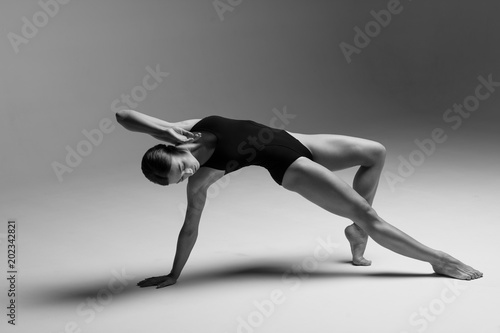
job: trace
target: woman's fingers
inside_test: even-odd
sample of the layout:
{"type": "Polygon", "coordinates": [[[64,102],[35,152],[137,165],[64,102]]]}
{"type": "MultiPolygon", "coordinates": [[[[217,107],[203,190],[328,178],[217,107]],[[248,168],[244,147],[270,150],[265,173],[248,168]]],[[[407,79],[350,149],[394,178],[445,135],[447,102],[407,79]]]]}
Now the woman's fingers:
{"type": "Polygon", "coordinates": [[[184,130],[182,134],[188,138],[193,138],[193,139],[198,137],[198,136],[202,134],[198,132],[194,133],[186,130],[184,130]]]}
{"type": "Polygon", "coordinates": [[[201,137],[201,133],[198,132],[194,133],[183,129],[179,127],[178,127],[170,129],[171,133],[171,134],[174,138],[176,142],[176,144],[180,144],[184,143],[191,142],[200,137],[201,137]]]}
{"type": "Polygon", "coordinates": [[[141,282],[137,283],[137,286],[142,287],[147,287],[153,285],[152,283],[151,285],[151,280],[149,279],[145,279],[147,280],[139,281],[141,282]]]}
{"type": "Polygon", "coordinates": [[[172,285],[176,283],[176,279],[168,275],[163,275],[165,276],[154,277],[148,278],[141,281],[137,283],[137,286],[142,287],[140,288],[146,287],[157,286],[157,289],[172,285]]]}
{"type": "Polygon", "coordinates": [[[199,132],[191,132],[186,130],[180,129],[179,133],[186,137],[186,141],[189,141],[191,139],[193,140],[198,138],[201,137],[201,133],[199,132]]]}
{"type": "Polygon", "coordinates": [[[154,286],[163,281],[165,281],[164,280],[166,276],[161,276],[157,277],[153,277],[149,278],[143,280],[136,284],[140,287],[145,287],[154,286]]]}

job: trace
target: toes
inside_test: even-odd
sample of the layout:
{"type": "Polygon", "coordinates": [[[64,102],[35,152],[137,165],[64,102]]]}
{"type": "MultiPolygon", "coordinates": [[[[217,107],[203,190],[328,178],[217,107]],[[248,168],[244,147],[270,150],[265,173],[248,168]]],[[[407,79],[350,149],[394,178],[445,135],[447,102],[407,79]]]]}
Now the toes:
{"type": "Polygon", "coordinates": [[[481,277],[482,275],[483,274],[479,271],[471,268],[471,270],[469,274],[472,278],[472,279],[476,279],[481,277]]]}
{"type": "Polygon", "coordinates": [[[367,260],[367,259],[362,258],[360,259],[353,259],[352,263],[356,266],[370,266],[372,262],[371,260],[367,260]]]}
{"type": "Polygon", "coordinates": [[[433,266],[434,271],[438,274],[448,276],[459,279],[466,280],[471,280],[479,278],[483,276],[482,272],[478,271],[471,267],[462,263],[457,260],[453,260],[457,262],[450,262],[445,265],[440,267],[437,266],[433,266]]]}
{"type": "Polygon", "coordinates": [[[365,266],[370,266],[372,262],[371,260],[364,259],[363,264],[365,266]]]}
{"type": "Polygon", "coordinates": [[[472,279],[472,275],[467,272],[459,271],[457,270],[455,274],[449,274],[450,277],[452,277],[463,280],[470,280],[472,279]]]}

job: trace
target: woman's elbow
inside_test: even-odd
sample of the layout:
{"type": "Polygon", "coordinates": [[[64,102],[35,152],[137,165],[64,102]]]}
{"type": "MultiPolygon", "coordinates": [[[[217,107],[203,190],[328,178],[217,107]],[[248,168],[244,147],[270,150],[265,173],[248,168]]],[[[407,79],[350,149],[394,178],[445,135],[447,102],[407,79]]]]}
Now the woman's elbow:
{"type": "Polygon", "coordinates": [[[122,123],[124,120],[126,116],[126,111],[128,110],[120,110],[115,113],[116,120],[118,123],[122,123]]]}
{"type": "Polygon", "coordinates": [[[122,123],[128,118],[133,111],[134,110],[120,110],[116,112],[115,115],[117,122],[122,123]]]}

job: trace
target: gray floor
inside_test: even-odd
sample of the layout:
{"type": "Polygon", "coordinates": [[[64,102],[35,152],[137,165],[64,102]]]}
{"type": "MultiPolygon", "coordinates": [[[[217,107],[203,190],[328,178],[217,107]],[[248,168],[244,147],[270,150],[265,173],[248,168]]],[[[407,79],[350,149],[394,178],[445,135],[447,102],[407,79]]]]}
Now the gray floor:
{"type": "MultiPolygon", "coordinates": [[[[471,282],[463,282],[433,275],[428,264],[394,254],[370,240],[366,257],[374,261],[372,267],[355,267],[349,264],[350,252],[342,231],[349,221],[331,214],[276,185],[263,168],[251,167],[217,185],[219,190],[212,192],[202,218],[198,241],[178,283],[174,286],[158,290],[137,288],[135,284],[144,278],[168,273],[174,256],[177,234],[182,223],[185,200],[185,184],[163,188],[149,183],[138,174],[136,166],[125,165],[110,174],[75,173],[64,182],[17,190],[3,195],[2,201],[19,223],[18,325],[8,331],[70,332],[73,328],[86,332],[272,332],[471,332],[500,333],[500,322],[497,316],[500,303],[499,268],[495,260],[500,248],[497,238],[499,214],[496,208],[498,196],[493,190],[499,186],[492,169],[478,175],[465,166],[444,174],[420,172],[392,192],[382,179],[374,206],[383,218],[427,245],[444,250],[484,272],[484,278],[471,282]]],[[[337,173],[350,184],[353,173],[352,169],[337,173]]]]}

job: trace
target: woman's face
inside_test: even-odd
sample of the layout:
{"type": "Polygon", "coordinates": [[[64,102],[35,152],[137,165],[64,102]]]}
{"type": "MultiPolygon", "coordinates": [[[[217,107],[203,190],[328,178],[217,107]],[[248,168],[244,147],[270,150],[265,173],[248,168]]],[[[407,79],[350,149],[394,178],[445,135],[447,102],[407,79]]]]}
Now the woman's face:
{"type": "Polygon", "coordinates": [[[200,166],[198,160],[187,150],[181,150],[180,154],[171,154],[172,160],[171,166],[168,176],[169,184],[175,184],[179,183],[183,181],[187,178],[191,176],[198,170],[200,166]]]}

